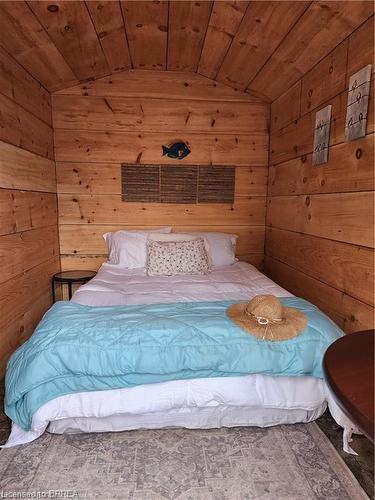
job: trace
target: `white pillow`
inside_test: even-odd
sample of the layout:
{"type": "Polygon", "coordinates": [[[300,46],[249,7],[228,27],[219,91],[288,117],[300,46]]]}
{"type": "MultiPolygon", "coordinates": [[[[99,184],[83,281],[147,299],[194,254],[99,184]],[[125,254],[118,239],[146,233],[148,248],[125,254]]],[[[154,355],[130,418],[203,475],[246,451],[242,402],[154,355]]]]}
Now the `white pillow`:
{"type": "Polygon", "coordinates": [[[149,276],[154,276],[158,275],[165,276],[203,274],[209,273],[210,269],[209,259],[205,247],[205,243],[203,238],[199,238],[188,241],[149,241],[147,245],[147,260],[146,271],[149,276]]]}
{"type": "Polygon", "coordinates": [[[225,266],[234,264],[238,260],[235,256],[236,248],[236,243],[238,236],[234,234],[230,234],[215,232],[190,232],[190,234],[194,236],[202,237],[208,242],[208,252],[212,266],[225,266]]]}
{"type": "Polygon", "coordinates": [[[150,233],[170,233],[172,229],[170,226],[153,230],[122,230],[114,232],[105,233],[103,236],[107,244],[109,259],[109,263],[121,267],[131,269],[140,268],[144,268],[146,264],[147,251],[146,247],[148,237],[150,233]]]}
{"type": "Polygon", "coordinates": [[[195,240],[201,238],[197,235],[188,234],[182,233],[168,233],[170,234],[162,233],[150,233],[148,236],[148,240],[151,241],[157,241],[164,242],[166,241],[173,242],[190,241],[195,240]]]}

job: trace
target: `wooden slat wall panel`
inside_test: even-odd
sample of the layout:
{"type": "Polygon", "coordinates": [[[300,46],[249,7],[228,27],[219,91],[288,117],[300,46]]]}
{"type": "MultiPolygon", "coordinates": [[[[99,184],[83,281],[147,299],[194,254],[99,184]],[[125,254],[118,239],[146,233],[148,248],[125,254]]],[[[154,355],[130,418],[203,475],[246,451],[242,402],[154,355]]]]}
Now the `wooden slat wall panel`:
{"type": "Polygon", "coordinates": [[[59,270],[59,259],[54,258],[39,265],[16,277],[1,284],[0,304],[0,308],[2,312],[0,319],[0,365],[4,372],[6,360],[11,353],[15,349],[30,336],[41,317],[51,304],[51,276],[59,270]]]}
{"type": "Polygon", "coordinates": [[[267,133],[268,112],[264,104],[232,102],[223,102],[211,101],[205,102],[180,99],[178,105],[169,99],[130,98],[120,97],[87,97],[56,95],[53,97],[54,119],[54,127],[58,129],[74,129],[120,131],[128,132],[132,131],[189,132],[204,130],[208,133],[252,134],[267,133]]]}
{"type": "Polygon", "coordinates": [[[373,14],[373,3],[368,1],[347,2],[339,1],[314,1],[288,33],[263,67],[251,82],[248,89],[265,95],[272,100],[276,99],[307,72],[373,14]]]}
{"type": "Polygon", "coordinates": [[[24,231],[35,228],[53,225],[57,223],[57,207],[55,194],[31,191],[25,191],[5,189],[0,189],[0,234],[6,234],[24,231]]]}
{"type": "Polygon", "coordinates": [[[316,194],[305,196],[277,196],[269,198],[267,208],[267,225],[274,227],[295,231],[365,246],[374,247],[374,233],[368,229],[373,227],[374,221],[374,203],[373,192],[323,194],[316,194]]]}
{"type": "Polygon", "coordinates": [[[15,146],[0,141],[0,184],[1,188],[28,190],[50,192],[56,192],[55,161],[40,156],[15,146]]]}
{"type": "MultiPolygon", "coordinates": [[[[107,254],[95,255],[85,255],[61,254],[61,266],[62,270],[82,270],[98,270],[103,263],[107,261],[107,254]]],[[[247,254],[238,254],[237,257],[239,260],[247,262],[262,270],[263,266],[263,253],[259,254],[254,254],[251,253],[247,254]]]]}
{"type": "Polygon", "coordinates": [[[374,154],[374,134],[369,134],[365,138],[352,142],[339,144],[331,147],[329,151],[329,162],[318,167],[312,167],[312,154],[293,159],[269,168],[269,196],[277,196],[298,194],[343,192],[362,191],[371,191],[374,186],[374,168],[373,164],[374,154]]]}
{"type": "Polygon", "coordinates": [[[13,59],[3,50],[0,47],[0,92],[7,97],[14,100],[17,104],[28,110],[39,119],[52,126],[52,118],[50,96],[48,92],[28,73],[13,59]]]}
{"type": "Polygon", "coordinates": [[[112,75],[98,80],[75,86],[58,91],[55,95],[65,94],[69,95],[88,96],[142,98],[166,98],[175,100],[190,99],[203,101],[212,100],[227,101],[231,102],[235,101],[262,102],[261,100],[243,92],[237,91],[225,85],[193,73],[165,71],[130,70],[126,72],[112,75]]]}
{"type": "Polygon", "coordinates": [[[57,225],[53,225],[11,234],[0,237],[0,264],[1,268],[0,283],[7,281],[28,270],[54,258],[59,258],[58,232],[57,225]]]}
{"type": "Polygon", "coordinates": [[[0,77],[0,171],[0,264],[1,268],[0,307],[0,377],[3,374],[8,357],[15,348],[30,336],[38,321],[51,303],[51,275],[60,269],[58,232],[55,163],[53,159],[53,135],[51,127],[51,109],[48,95],[36,80],[11,58],[0,52],[1,67],[5,68],[0,77]]]}
{"type": "Polygon", "coordinates": [[[13,100],[0,93],[0,140],[7,142],[47,158],[53,159],[53,133],[51,127],[40,120],[28,111],[19,105],[13,100]]]}
{"type": "Polygon", "coordinates": [[[187,71],[196,71],[197,69],[213,5],[213,1],[196,2],[182,0],[177,2],[169,2],[169,9],[168,44],[168,53],[167,66],[168,70],[187,71]]]}
{"type": "MultiPolygon", "coordinates": [[[[60,226],[60,246],[62,254],[87,255],[103,255],[107,253],[106,245],[103,236],[104,233],[124,229],[125,225],[108,225],[92,224],[81,227],[77,230],[77,226],[68,224],[60,226]]],[[[215,226],[215,230],[224,233],[233,233],[239,236],[236,248],[237,255],[254,253],[255,254],[262,254],[264,243],[264,226],[234,226],[215,226]]],[[[174,230],[183,233],[191,231],[211,231],[213,227],[209,226],[174,225],[174,230]]],[[[144,226],[136,225],[133,229],[154,229],[161,226],[144,226]]],[[[128,226],[130,230],[133,227],[128,226]]]]}
{"type": "Polygon", "coordinates": [[[352,297],[351,296],[307,275],[300,271],[266,255],[265,262],[266,273],[275,281],[290,291],[297,296],[303,297],[315,304],[330,317],[347,333],[374,328],[374,311],[373,307],[352,297]]]}
{"type": "MultiPolygon", "coordinates": [[[[316,109],[302,116],[297,120],[280,130],[271,131],[270,140],[270,164],[278,164],[297,157],[311,153],[313,149],[313,140],[315,121],[315,116],[317,109],[316,109]]],[[[332,104],[332,113],[330,139],[330,146],[336,145],[345,141],[345,125],[347,101],[347,91],[343,92],[328,100],[318,108],[322,108],[328,104],[332,104]]],[[[369,109],[367,127],[367,133],[374,133],[374,82],[372,82],[371,87],[369,109]]]]}
{"type": "Polygon", "coordinates": [[[118,1],[101,1],[91,0],[85,2],[88,9],[107,62],[109,68],[111,72],[116,72],[128,69],[132,67],[123,20],[120,4],[118,1]]]}
{"type": "Polygon", "coordinates": [[[168,17],[168,2],[164,0],[155,2],[141,1],[122,1],[121,4],[126,30],[131,58],[134,69],[166,69],[167,47],[168,17]]]}
{"type": "Polygon", "coordinates": [[[198,70],[199,73],[209,78],[215,78],[221,66],[234,37],[246,11],[249,1],[235,0],[224,1],[216,0],[213,7],[199,63],[198,70]]]}
{"type": "MultiPolygon", "coordinates": [[[[374,117],[371,103],[366,137],[350,142],[345,142],[344,132],[347,98],[347,84],[349,75],[373,61],[373,29],[369,19],[315,66],[310,72],[301,75],[301,79],[289,90],[272,103],[271,136],[271,151],[268,193],[267,228],[265,268],[268,275],[290,291],[311,301],[320,307],[348,333],[374,327],[374,190],[374,117]],[[318,166],[312,166],[313,130],[316,111],[327,104],[333,105],[328,163],[318,166]]],[[[363,3],[352,3],[356,11],[363,9],[363,3]]]]}
{"type": "Polygon", "coordinates": [[[0,4],[0,43],[5,50],[10,54],[40,82],[50,91],[77,84],[78,82],[72,71],[58,50],[31,11],[26,3],[22,1],[2,1],[0,4]]]}
{"type": "Polygon", "coordinates": [[[373,261],[374,255],[372,249],[299,233],[272,228],[268,228],[266,235],[267,255],[291,266],[308,275],[370,305],[374,306],[374,284],[373,261]]]}
{"type": "Polygon", "coordinates": [[[302,83],[300,79],[297,83],[292,86],[283,94],[271,104],[271,130],[276,131],[281,129],[292,122],[298,119],[300,112],[300,100],[302,83]]]}
{"type": "MultiPolygon", "coordinates": [[[[162,145],[167,145],[176,140],[176,134],[157,132],[147,132],[143,133],[129,132],[123,133],[115,132],[56,129],[55,134],[55,153],[57,161],[100,162],[113,162],[151,164],[155,163],[168,164],[173,164],[177,161],[162,155],[162,145]]],[[[245,166],[251,164],[261,166],[267,163],[268,155],[267,151],[268,139],[265,134],[249,135],[216,134],[188,133],[184,132],[182,136],[191,149],[191,153],[185,161],[194,164],[208,164],[227,165],[229,157],[232,164],[245,166]]]]}
{"type": "Polygon", "coordinates": [[[367,64],[373,64],[373,72],[375,71],[374,58],[374,16],[372,16],[359,28],[350,36],[348,46],[347,78],[347,87],[348,85],[350,76],[358,71],[367,64]]]}
{"type": "Polygon", "coordinates": [[[58,9],[52,11],[47,8],[52,4],[49,1],[29,1],[28,4],[41,24],[45,29],[49,36],[72,70],[78,80],[83,80],[94,77],[98,78],[110,73],[108,65],[85,3],[80,1],[56,1],[53,3],[58,9]]]}
{"type": "Polygon", "coordinates": [[[331,97],[336,95],[344,91],[346,87],[345,82],[348,47],[348,39],[345,39],[340,45],[321,61],[309,72],[302,78],[300,110],[302,115],[315,108],[331,97]]]}
{"type": "Polygon", "coordinates": [[[60,224],[122,224],[135,226],[139,225],[188,225],[189,220],[194,226],[198,223],[211,226],[230,225],[263,225],[265,216],[265,196],[236,198],[234,205],[220,204],[205,204],[201,205],[183,204],[178,205],[165,203],[161,204],[148,203],[144,204],[140,203],[124,204],[119,195],[70,195],[60,194],[59,199],[59,216],[60,224]]]}
{"type": "MultiPolygon", "coordinates": [[[[57,162],[57,180],[59,193],[102,194],[121,194],[121,164],[95,163],[81,163],[57,162]]],[[[236,169],[236,180],[235,191],[237,196],[265,195],[267,183],[267,166],[261,167],[242,167],[236,169]]]]}
{"type": "MultiPolygon", "coordinates": [[[[298,20],[310,3],[303,1],[298,2],[292,1],[269,1],[265,2],[251,2],[229,49],[218,74],[218,80],[234,87],[244,90],[269,58],[284,37],[298,20]]],[[[259,92],[267,94],[268,90],[267,85],[259,92]]],[[[273,74],[273,79],[277,79],[277,74],[273,74]]]]}
{"type": "Polygon", "coordinates": [[[88,84],[86,89],[79,87],[71,89],[72,95],[60,93],[55,94],[52,101],[55,132],[62,264],[63,268],[97,268],[107,257],[102,235],[106,230],[171,225],[177,230],[189,230],[200,229],[233,232],[238,228],[240,236],[238,256],[261,267],[263,251],[268,157],[267,106],[256,99],[231,90],[206,78],[175,72],[132,71],[125,74],[114,75],[112,85],[107,78],[88,84]],[[129,163],[173,165],[178,169],[187,165],[217,166],[220,174],[221,165],[236,167],[235,196],[234,204],[214,203],[189,204],[121,202],[121,165],[129,163]],[[161,146],[177,140],[188,141],[192,151],[186,159],[178,161],[161,156],[161,146]]]}

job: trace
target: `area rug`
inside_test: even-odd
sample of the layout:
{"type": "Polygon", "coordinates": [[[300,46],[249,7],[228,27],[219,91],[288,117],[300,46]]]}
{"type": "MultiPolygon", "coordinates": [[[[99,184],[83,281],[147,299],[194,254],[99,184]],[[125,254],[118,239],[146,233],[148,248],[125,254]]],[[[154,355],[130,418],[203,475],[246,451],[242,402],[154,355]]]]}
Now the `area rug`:
{"type": "Polygon", "coordinates": [[[0,451],[0,498],[62,498],[156,500],[245,500],[249,499],[280,500],[308,500],[312,499],[349,500],[362,500],[368,498],[329,441],[315,423],[277,426],[264,429],[254,427],[200,430],[175,429],[167,430],[148,430],[98,434],[45,435],[30,444],[0,451]]]}

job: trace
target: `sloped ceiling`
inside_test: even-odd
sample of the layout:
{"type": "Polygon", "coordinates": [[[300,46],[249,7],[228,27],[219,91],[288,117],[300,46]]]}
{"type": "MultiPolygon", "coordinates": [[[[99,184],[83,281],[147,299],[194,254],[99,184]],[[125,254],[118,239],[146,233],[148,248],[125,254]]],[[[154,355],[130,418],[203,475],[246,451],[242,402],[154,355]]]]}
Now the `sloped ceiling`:
{"type": "Polygon", "coordinates": [[[164,70],[194,72],[239,90],[249,92],[269,100],[274,100],[369,17],[373,14],[373,1],[366,1],[171,1],[0,1],[0,45],[51,92],[129,69],[164,70]]]}

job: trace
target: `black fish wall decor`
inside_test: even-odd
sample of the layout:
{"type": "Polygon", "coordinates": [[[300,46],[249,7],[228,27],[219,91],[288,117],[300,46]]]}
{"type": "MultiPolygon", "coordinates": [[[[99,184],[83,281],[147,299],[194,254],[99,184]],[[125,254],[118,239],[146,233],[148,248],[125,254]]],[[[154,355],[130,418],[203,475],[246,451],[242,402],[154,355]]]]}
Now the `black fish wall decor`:
{"type": "Polygon", "coordinates": [[[184,158],[189,155],[191,151],[190,150],[186,143],[182,142],[177,142],[168,147],[163,145],[162,148],[162,155],[165,156],[165,155],[172,159],[176,159],[180,160],[184,158]]]}

